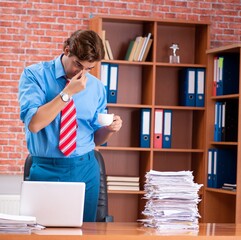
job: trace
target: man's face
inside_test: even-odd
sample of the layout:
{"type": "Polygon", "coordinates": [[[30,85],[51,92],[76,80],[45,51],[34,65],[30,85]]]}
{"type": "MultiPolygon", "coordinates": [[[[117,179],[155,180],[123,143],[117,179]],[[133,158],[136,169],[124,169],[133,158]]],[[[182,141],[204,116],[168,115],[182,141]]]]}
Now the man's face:
{"type": "Polygon", "coordinates": [[[82,74],[84,74],[90,71],[95,67],[96,63],[96,62],[81,61],[75,56],[74,55],[70,56],[70,54],[68,51],[66,55],[65,53],[65,57],[64,66],[67,77],[70,79],[80,72],[81,70],[82,74]]]}

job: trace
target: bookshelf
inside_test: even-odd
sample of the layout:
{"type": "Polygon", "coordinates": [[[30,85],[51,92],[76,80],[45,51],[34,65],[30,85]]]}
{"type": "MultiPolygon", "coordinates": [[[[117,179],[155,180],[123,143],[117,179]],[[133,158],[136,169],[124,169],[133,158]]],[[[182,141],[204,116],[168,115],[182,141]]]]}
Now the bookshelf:
{"type": "MultiPolygon", "coordinates": [[[[122,129],[110,139],[106,146],[98,147],[105,159],[107,175],[140,177],[140,191],[108,191],[110,214],[114,216],[114,221],[131,222],[143,217],[141,213],[145,204],[143,187],[145,180],[145,173],[151,169],[160,171],[193,170],[196,183],[203,183],[205,179],[204,163],[205,153],[205,117],[206,111],[205,107],[195,107],[181,106],[178,99],[179,79],[178,75],[180,70],[184,68],[206,68],[207,60],[206,51],[209,47],[209,36],[210,26],[208,22],[194,22],[152,19],[134,18],[130,17],[96,16],[90,20],[90,28],[100,34],[105,30],[105,38],[109,40],[113,54],[113,60],[104,60],[105,63],[118,64],[119,68],[117,102],[108,104],[108,111],[120,115],[123,121],[122,129]],[[172,148],[154,148],[154,109],[167,109],[172,110],[172,148]],[[145,62],[137,62],[124,60],[130,41],[139,36],[144,36],[151,32],[152,44],[145,62]],[[150,133],[150,148],[140,147],[140,111],[143,107],[151,110],[150,133]],[[169,55],[173,52],[169,47],[176,41],[179,45],[180,64],[169,64],[169,55]]],[[[100,78],[100,63],[92,73],[100,78]]],[[[203,212],[203,203],[199,204],[201,215],[203,212]]],[[[201,189],[200,196],[204,195],[201,189]]]]}
{"type": "MultiPolygon", "coordinates": [[[[206,187],[204,194],[205,198],[204,199],[205,208],[204,215],[204,221],[206,222],[241,223],[241,192],[240,161],[241,147],[240,143],[241,137],[241,131],[239,127],[241,118],[240,99],[240,84],[236,91],[232,93],[222,95],[214,96],[213,92],[214,74],[214,61],[216,57],[224,56],[228,53],[231,57],[238,56],[239,63],[227,67],[235,67],[235,71],[239,73],[240,76],[232,77],[228,80],[233,84],[236,79],[240,83],[241,81],[241,68],[240,61],[241,53],[241,44],[235,44],[233,45],[207,50],[208,59],[207,88],[207,105],[206,109],[207,113],[206,141],[206,149],[214,148],[221,149],[230,149],[237,152],[236,162],[237,166],[236,176],[237,190],[235,191],[225,190],[218,188],[206,187]],[[235,131],[237,135],[233,139],[231,138],[227,140],[218,141],[214,141],[214,132],[215,104],[218,102],[233,102],[233,101],[238,103],[238,109],[234,110],[234,116],[238,119],[233,119],[233,122],[236,122],[236,127],[235,131]]],[[[208,170],[208,157],[206,154],[206,174],[208,170]]],[[[227,158],[230,165],[230,158],[227,158]]]]}

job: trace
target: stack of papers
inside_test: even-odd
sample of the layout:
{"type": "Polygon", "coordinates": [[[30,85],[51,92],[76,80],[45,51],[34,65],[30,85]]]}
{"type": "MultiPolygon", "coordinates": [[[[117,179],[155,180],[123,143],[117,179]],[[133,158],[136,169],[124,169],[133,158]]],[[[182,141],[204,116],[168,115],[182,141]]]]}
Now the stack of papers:
{"type": "Polygon", "coordinates": [[[143,214],[146,216],[146,219],[139,220],[144,223],[144,226],[156,228],[160,230],[174,231],[179,230],[198,230],[198,218],[200,217],[197,206],[200,201],[198,194],[199,189],[203,185],[194,183],[193,178],[192,172],[188,171],[168,172],[161,172],[152,170],[146,174],[146,182],[144,186],[145,193],[144,197],[147,201],[143,214]]]}
{"type": "Polygon", "coordinates": [[[14,215],[4,214],[0,213],[0,233],[5,233],[28,234],[32,234],[30,233],[34,230],[40,230],[46,228],[42,226],[37,224],[36,222],[36,218],[31,216],[26,216],[14,215]]]}

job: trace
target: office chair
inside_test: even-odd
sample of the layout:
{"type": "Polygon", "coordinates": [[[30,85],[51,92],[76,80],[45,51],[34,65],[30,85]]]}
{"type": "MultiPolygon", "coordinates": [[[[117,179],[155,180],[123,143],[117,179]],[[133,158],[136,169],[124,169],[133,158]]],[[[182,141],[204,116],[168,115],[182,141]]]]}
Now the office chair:
{"type": "MultiPolygon", "coordinates": [[[[113,216],[109,216],[108,213],[108,198],[107,189],[106,174],[105,165],[103,157],[99,151],[93,150],[95,151],[95,155],[100,167],[100,187],[98,204],[97,211],[96,222],[113,222],[113,216]]],[[[29,154],[26,159],[25,161],[24,168],[24,173],[23,177],[24,181],[28,181],[29,180],[28,177],[30,173],[30,169],[32,164],[32,158],[30,154],[29,154]]]]}

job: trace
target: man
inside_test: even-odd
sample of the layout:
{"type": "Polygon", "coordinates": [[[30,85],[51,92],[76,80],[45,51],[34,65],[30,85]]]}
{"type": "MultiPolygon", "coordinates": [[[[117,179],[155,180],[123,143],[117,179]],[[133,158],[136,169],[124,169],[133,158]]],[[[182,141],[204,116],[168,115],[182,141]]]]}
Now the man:
{"type": "Polygon", "coordinates": [[[71,35],[64,43],[63,54],[51,61],[35,64],[25,68],[20,78],[19,89],[20,117],[24,124],[28,150],[32,156],[33,163],[30,172],[30,180],[35,181],[59,181],[86,182],[86,188],[84,217],[84,221],[95,221],[98,201],[100,176],[99,167],[93,151],[96,145],[100,145],[106,142],[112,134],[119,131],[122,125],[122,121],[120,117],[115,114],[113,123],[109,126],[105,127],[101,127],[97,121],[98,113],[104,112],[106,105],[106,95],[104,86],[99,80],[88,72],[95,67],[96,63],[104,58],[104,50],[102,40],[95,32],[88,30],[78,30],[71,35]],[[61,128],[65,121],[66,127],[61,128]],[[65,117],[68,112],[71,116],[65,117]],[[66,119],[71,121],[66,124],[66,119]],[[63,143],[67,138],[67,144],[63,143]]]}

